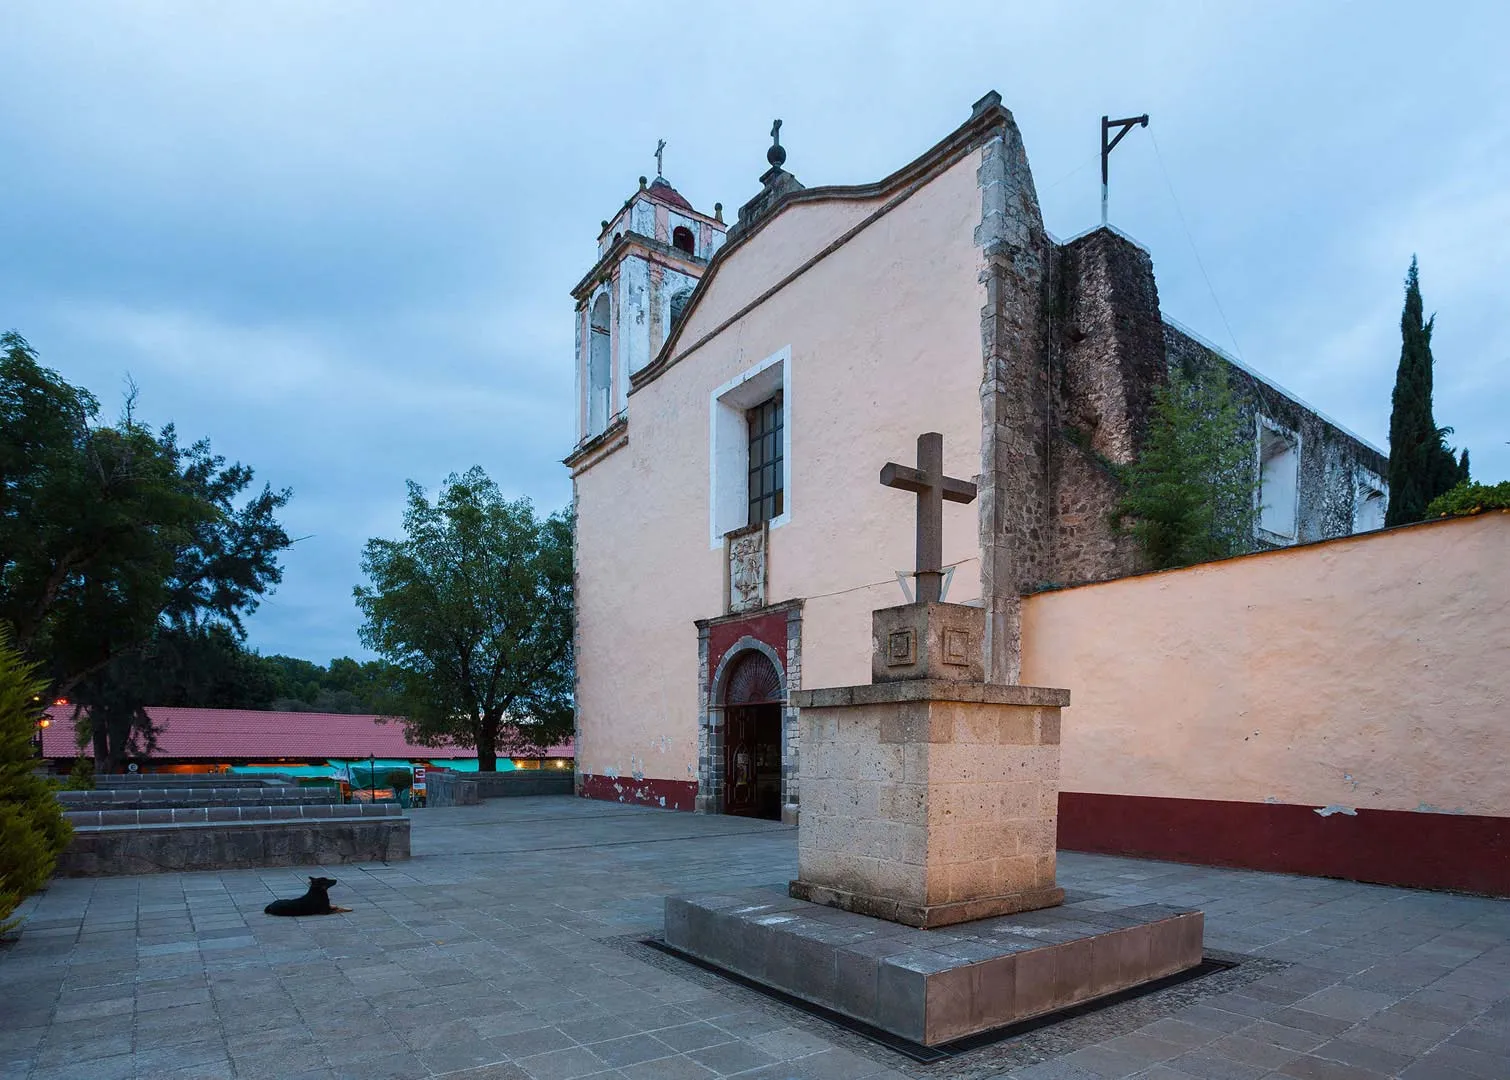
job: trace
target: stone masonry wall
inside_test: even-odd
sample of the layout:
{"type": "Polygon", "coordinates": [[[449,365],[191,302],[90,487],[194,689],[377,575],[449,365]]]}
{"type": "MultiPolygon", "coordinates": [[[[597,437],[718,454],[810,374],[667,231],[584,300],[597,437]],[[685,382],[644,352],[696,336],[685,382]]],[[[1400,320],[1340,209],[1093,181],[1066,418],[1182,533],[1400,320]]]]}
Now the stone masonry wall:
{"type": "Polygon", "coordinates": [[[1156,388],[1167,380],[1157,289],[1149,254],[1105,228],[1057,249],[1058,268],[1053,316],[1055,414],[1050,447],[1054,513],[1052,564],[1046,582],[1089,581],[1122,576],[1142,570],[1142,555],[1132,537],[1116,528],[1113,515],[1123,490],[1112,469],[1132,463],[1142,449],[1156,388]]]}
{"type": "Polygon", "coordinates": [[[982,254],[981,280],[986,295],[981,320],[983,358],[982,403],[982,464],[978,487],[981,540],[981,592],[987,611],[984,647],[987,682],[1012,684],[1020,680],[1021,594],[1044,579],[1050,563],[1050,505],[1047,467],[1049,395],[1047,293],[1051,268],[1050,250],[1021,134],[1008,113],[997,133],[984,144],[977,176],[982,195],[982,218],[974,239],[982,254]]]}
{"type": "MultiPolygon", "coordinates": [[[[999,468],[982,478],[982,531],[992,585],[1013,579],[1022,591],[1120,578],[1145,569],[1141,550],[1114,517],[1124,491],[1115,470],[1136,460],[1146,437],[1156,391],[1176,365],[1191,376],[1218,366],[1225,371],[1245,421],[1242,437],[1252,443],[1254,478],[1258,480],[1258,416],[1299,434],[1301,443],[1297,535],[1292,542],[1256,532],[1251,549],[1350,535],[1359,496],[1386,475],[1386,458],[1282,391],[1162,319],[1151,257],[1134,243],[1111,229],[1099,229],[1052,251],[1045,268],[1017,253],[1036,233],[1027,217],[1017,217],[1018,245],[1005,241],[986,253],[990,278],[986,344],[987,369],[998,374],[983,393],[983,413],[988,423],[988,448],[999,468]],[[1045,338],[1036,344],[1027,327],[1039,316],[1045,338]],[[1036,307],[1034,284],[1047,288],[1047,305],[1036,307]],[[1040,507],[1044,517],[1025,525],[1020,517],[1040,507]]],[[[1006,184],[1017,174],[1003,164],[997,169],[1006,184]]]]}
{"type": "MultiPolygon", "coordinates": [[[[1256,442],[1253,463],[1256,478],[1258,467],[1256,447],[1258,416],[1263,416],[1300,435],[1299,498],[1296,544],[1351,535],[1354,505],[1358,490],[1368,477],[1386,478],[1388,458],[1176,327],[1165,324],[1164,339],[1170,368],[1178,366],[1190,376],[1218,367],[1225,371],[1236,402],[1245,419],[1244,432],[1256,442]]],[[[1253,550],[1279,546],[1255,537],[1253,550]]]]}

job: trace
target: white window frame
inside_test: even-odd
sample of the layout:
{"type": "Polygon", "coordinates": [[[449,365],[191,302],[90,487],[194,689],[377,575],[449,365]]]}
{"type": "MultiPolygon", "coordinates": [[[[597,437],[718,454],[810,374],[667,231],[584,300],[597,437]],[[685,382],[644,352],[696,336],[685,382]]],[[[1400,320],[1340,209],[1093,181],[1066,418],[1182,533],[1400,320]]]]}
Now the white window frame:
{"type": "Polygon", "coordinates": [[[1290,545],[1297,542],[1299,533],[1299,514],[1303,441],[1300,433],[1262,415],[1256,417],[1255,458],[1258,480],[1254,493],[1255,519],[1254,530],[1257,537],[1272,543],[1290,545]],[[1263,488],[1264,444],[1266,433],[1291,441],[1294,447],[1295,469],[1291,510],[1292,532],[1286,533],[1273,531],[1263,525],[1264,492],[1263,488]]]}
{"type": "Polygon", "coordinates": [[[711,392],[709,436],[710,485],[709,496],[710,550],[722,549],[726,533],[747,527],[749,514],[748,487],[749,444],[746,411],[781,392],[783,415],[783,511],[767,523],[770,529],[780,528],[790,520],[793,502],[791,348],[789,344],[711,392]]]}
{"type": "Polygon", "coordinates": [[[1383,500],[1383,505],[1387,512],[1388,498],[1388,485],[1379,475],[1370,470],[1359,467],[1356,481],[1351,526],[1352,533],[1356,535],[1384,528],[1384,520],[1381,515],[1378,525],[1365,529],[1360,529],[1360,511],[1373,499],[1377,497],[1383,500]]]}

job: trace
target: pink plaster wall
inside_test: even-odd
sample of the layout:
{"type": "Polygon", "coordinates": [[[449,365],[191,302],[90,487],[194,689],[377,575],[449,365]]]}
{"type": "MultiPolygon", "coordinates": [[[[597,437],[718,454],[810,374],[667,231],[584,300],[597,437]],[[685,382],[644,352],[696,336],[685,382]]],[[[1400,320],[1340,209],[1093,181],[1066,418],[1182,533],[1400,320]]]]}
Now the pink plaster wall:
{"type": "MultiPolygon", "coordinates": [[[[786,477],[791,521],[771,531],[769,601],[804,597],[802,684],[820,686],[869,681],[870,610],[903,600],[893,572],[913,565],[913,497],[878,485],[879,468],[888,460],[913,461],[916,434],[931,429],[945,433],[945,467],[956,476],[974,477],[980,460],[980,256],[972,241],[981,208],[974,153],[940,175],[837,252],[629,397],[629,445],[578,475],[580,768],[584,773],[696,780],[698,642],[693,620],[723,614],[723,554],[709,542],[710,393],[784,347],[791,348],[791,456],[786,477]]],[[[883,204],[875,200],[792,207],[728,256],[682,334],[683,348],[692,344],[806,258],[883,204]]],[[[945,561],[978,559],[976,507],[949,504],[945,511],[945,561]]],[[[950,600],[978,597],[978,563],[971,561],[958,570],[950,600]]]]}
{"type": "Polygon", "coordinates": [[[1063,788],[1073,792],[1510,816],[1510,513],[1498,512],[1382,532],[1029,597],[1024,607],[1024,683],[1071,689],[1073,703],[1063,714],[1063,788]]]}

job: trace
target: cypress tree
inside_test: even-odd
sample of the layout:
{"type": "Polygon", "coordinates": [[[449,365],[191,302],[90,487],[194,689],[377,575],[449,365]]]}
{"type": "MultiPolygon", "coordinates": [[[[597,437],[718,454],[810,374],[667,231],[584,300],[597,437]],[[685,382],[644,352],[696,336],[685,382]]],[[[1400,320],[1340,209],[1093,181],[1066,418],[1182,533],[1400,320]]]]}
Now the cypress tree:
{"type": "Polygon", "coordinates": [[[1430,342],[1435,318],[1425,319],[1419,284],[1417,261],[1413,256],[1406,280],[1406,294],[1401,323],[1402,347],[1393,394],[1390,428],[1389,499],[1385,524],[1390,526],[1420,521],[1426,517],[1426,507],[1433,499],[1467,478],[1467,451],[1459,461],[1444,442],[1451,428],[1437,428],[1432,409],[1433,362],[1430,342]]]}
{"type": "Polygon", "coordinates": [[[1251,430],[1233,398],[1224,372],[1218,367],[1190,374],[1178,368],[1171,371],[1168,384],[1156,388],[1147,438],[1138,460],[1121,472],[1127,489],[1117,515],[1134,518],[1131,528],[1152,569],[1166,569],[1228,557],[1251,549],[1255,515],[1251,430]]]}

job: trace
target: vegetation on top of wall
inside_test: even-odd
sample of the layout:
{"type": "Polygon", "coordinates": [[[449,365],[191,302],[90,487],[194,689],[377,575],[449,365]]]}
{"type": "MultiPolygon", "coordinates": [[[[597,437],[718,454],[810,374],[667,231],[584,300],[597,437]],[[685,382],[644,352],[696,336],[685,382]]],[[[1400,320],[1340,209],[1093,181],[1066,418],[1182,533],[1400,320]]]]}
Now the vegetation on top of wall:
{"type": "Polygon", "coordinates": [[[71,829],[49,783],[36,772],[35,742],[43,714],[42,695],[47,686],[11,643],[9,633],[0,631],[0,934],[14,927],[16,921],[9,918],[24,897],[40,889],[51,875],[57,858],[71,838],[71,829]]]}
{"type": "Polygon", "coordinates": [[[1470,477],[1467,449],[1457,458],[1444,439],[1453,429],[1436,425],[1432,405],[1434,362],[1430,346],[1435,317],[1426,320],[1419,285],[1417,262],[1413,256],[1406,280],[1406,296],[1401,320],[1402,346],[1392,398],[1390,427],[1389,498],[1385,522],[1388,526],[1412,523],[1430,516],[1429,503],[1470,477]]]}
{"type": "Polygon", "coordinates": [[[1446,492],[1438,496],[1426,507],[1425,516],[1429,518],[1473,515],[1487,510],[1510,509],[1510,480],[1491,485],[1471,482],[1465,479],[1446,492]]]}
{"type": "Polygon", "coordinates": [[[1169,384],[1156,388],[1147,436],[1138,461],[1118,471],[1128,490],[1116,516],[1132,518],[1130,530],[1142,548],[1152,569],[1168,569],[1240,554],[1249,550],[1257,511],[1251,441],[1241,412],[1234,400],[1224,370],[1214,367],[1189,374],[1176,367],[1171,371],[1169,384]]]}

